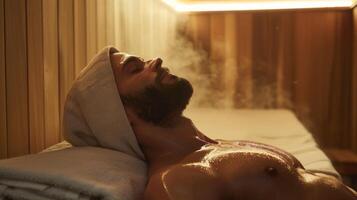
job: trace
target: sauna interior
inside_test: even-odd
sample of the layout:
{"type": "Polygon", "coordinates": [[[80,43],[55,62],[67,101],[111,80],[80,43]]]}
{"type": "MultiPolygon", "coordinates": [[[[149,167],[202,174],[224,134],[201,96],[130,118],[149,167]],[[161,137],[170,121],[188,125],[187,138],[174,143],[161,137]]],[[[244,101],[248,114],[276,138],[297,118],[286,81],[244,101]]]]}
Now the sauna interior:
{"type": "Polygon", "coordinates": [[[217,1],[183,0],[177,1],[141,0],[0,0],[0,159],[10,158],[39,152],[63,140],[61,124],[64,102],[72,83],[81,70],[99,50],[109,45],[115,46],[121,51],[129,52],[147,59],[154,57],[161,57],[172,72],[188,78],[194,86],[195,94],[188,108],[195,107],[222,109],[262,110],[283,109],[292,111],[303,125],[312,135],[321,149],[347,173],[356,176],[357,132],[357,9],[354,1],[344,0],[317,1],[313,0],[300,1],[292,0],[279,1],[271,0],[257,0],[251,1],[237,0],[217,1]]]}

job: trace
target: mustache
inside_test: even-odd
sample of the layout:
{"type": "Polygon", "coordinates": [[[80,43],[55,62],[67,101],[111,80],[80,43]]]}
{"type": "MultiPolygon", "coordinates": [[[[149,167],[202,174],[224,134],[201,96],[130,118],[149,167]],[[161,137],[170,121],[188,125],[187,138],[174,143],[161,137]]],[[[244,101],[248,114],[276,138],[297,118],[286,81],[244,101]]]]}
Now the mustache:
{"type": "Polygon", "coordinates": [[[167,68],[165,67],[163,67],[159,69],[155,80],[156,83],[160,84],[161,82],[165,76],[165,75],[169,73],[171,71],[167,68]]]}

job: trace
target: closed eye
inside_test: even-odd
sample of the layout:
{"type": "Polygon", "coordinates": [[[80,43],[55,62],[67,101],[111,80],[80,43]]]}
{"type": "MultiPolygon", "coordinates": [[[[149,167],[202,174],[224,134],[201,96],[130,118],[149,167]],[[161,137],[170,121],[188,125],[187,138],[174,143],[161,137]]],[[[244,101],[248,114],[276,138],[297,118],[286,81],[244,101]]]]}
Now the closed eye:
{"type": "Polygon", "coordinates": [[[138,73],[141,71],[142,71],[143,68],[141,67],[136,67],[138,66],[134,67],[135,68],[131,70],[132,75],[133,74],[138,73]]]}
{"type": "Polygon", "coordinates": [[[141,72],[144,68],[144,65],[145,63],[138,59],[132,59],[125,64],[125,68],[127,68],[129,72],[129,73],[134,74],[141,72]]]}

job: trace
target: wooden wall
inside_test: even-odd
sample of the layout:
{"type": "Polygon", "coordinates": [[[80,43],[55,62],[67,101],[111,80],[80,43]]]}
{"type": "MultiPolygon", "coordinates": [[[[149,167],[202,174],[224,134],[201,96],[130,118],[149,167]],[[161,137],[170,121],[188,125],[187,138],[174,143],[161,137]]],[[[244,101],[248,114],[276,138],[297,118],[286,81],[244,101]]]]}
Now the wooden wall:
{"type": "Polygon", "coordinates": [[[175,13],[163,6],[162,1],[152,0],[136,0],[126,1],[102,0],[0,0],[0,159],[38,152],[62,140],[61,127],[61,119],[64,102],[68,91],[76,76],[86,64],[99,50],[108,45],[115,45],[121,50],[148,56],[166,51],[166,49],[148,43],[162,38],[161,42],[167,42],[174,34],[166,38],[161,36],[168,30],[174,30],[175,13]],[[150,8],[141,7],[138,14],[136,5],[144,4],[150,8]],[[134,26],[139,23],[143,23],[146,27],[134,26]],[[133,38],[134,33],[137,37],[133,38]],[[149,47],[144,49],[142,46],[149,47]]]}
{"type": "MultiPolygon", "coordinates": [[[[327,10],[211,13],[190,14],[184,29],[185,35],[193,41],[196,49],[202,48],[208,52],[210,63],[216,63],[216,69],[205,68],[206,73],[216,73],[212,86],[214,90],[224,91],[232,100],[232,106],[239,108],[292,108],[300,119],[314,135],[322,146],[329,147],[348,148],[353,147],[357,152],[357,82],[357,37],[351,26],[357,22],[356,8],[353,13],[349,10],[327,10]],[[353,38],[355,43],[353,52],[353,38]]],[[[175,21],[175,17],[171,10],[162,9],[162,5],[157,5],[155,0],[117,1],[111,0],[0,0],[0,159],[38,152],[62,139],[60,122],[64,100],[74,78],[98,50],[109,44],[114,44],[123,50],[149,57],[165,54],[166,48],[159,48],[172,40],[175,21]],[[133,3],[148,3],[152,9],[148,11],[141,6],[140,18],[133,3]],[[164,31],[172,34],[161,35],[164,31]],[[138,23],[146,26],[133,26],[138,23]],[[132,38],[133,33],[138,37],[132,38]]]]}
{"type": "MultiPolygon", "coordinates": [[[[356,144],[350,127],[351,121],[351,104],[355,107],[356,101],[351,99],[351,77],[353,29],[352,14],[351,10],[303,10],[299,11],[280,11],[195,13],[190,15],[184,31],[193,42],[197,48],[202,48],[209,52],[209,58],[218,74],[212,84],[218,91],[226,91],[226,98],[232,98],[234,108],[289,108],[294,110],[301,121],[313,134],[319,143],[324,147],[349,148],[356,144]]],[[[204,66],[206,70],[213,70],[208,68],[204,66]]]]}
{"type": "MultiPolygon", "coordinates": [[[[0,123],[0,158],[12,157],[37,152],[60,141],[61,137],[60,122],[63,103],[67,92],[75,76],[86,63],[86,33],[82,28],[86,26],[84,0],[33,0],[29,1],[21,0],[0,0],[0,7],[0,123]]],[[[93,56],[95,52],[89,56],[93,56]]]]}
{"type": "Polygon", "coordinates": [[[64,87],[59,81],[64,79],[58,74],[59,70],[58,61],[64,59],[59,57],[59,53],[63,52],[67,49],[59,49],[59,44],[64,43],[58,40],[66,36],[59,36],[57,30],[59,20],[57,14],[57,0],[33,0],[29,1],[21,0],[1,0],[0,12],[1,16],[0,31],[1,37],[1,80],[0,97],[1,101],[0,142],[0,158],[12,157],[29,153],[35,153],[59,141],[59,110],[58,91],[64,87]]]}

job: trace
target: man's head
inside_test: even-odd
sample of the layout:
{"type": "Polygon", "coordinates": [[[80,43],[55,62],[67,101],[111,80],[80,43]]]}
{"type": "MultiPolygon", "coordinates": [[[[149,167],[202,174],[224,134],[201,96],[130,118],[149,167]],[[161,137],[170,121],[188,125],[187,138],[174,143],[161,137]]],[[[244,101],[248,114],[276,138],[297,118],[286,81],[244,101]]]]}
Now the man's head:
{"type": "Polygon", "coordinates": [[[159,58],[153,59],[146,61],[139,57],[121,53],[115,53],[111,55],[111,61],[118,89],[120,95],[125,107],[129,107],[135,111],[138,116],[147,121],[158,124],[175,115],[181,115],[183,110],[185,109],[193,92],[193,89],[191,85],[186,79],[180,78],[169,73],[168,69],[162,67],[162,60],[159,58]]]}

